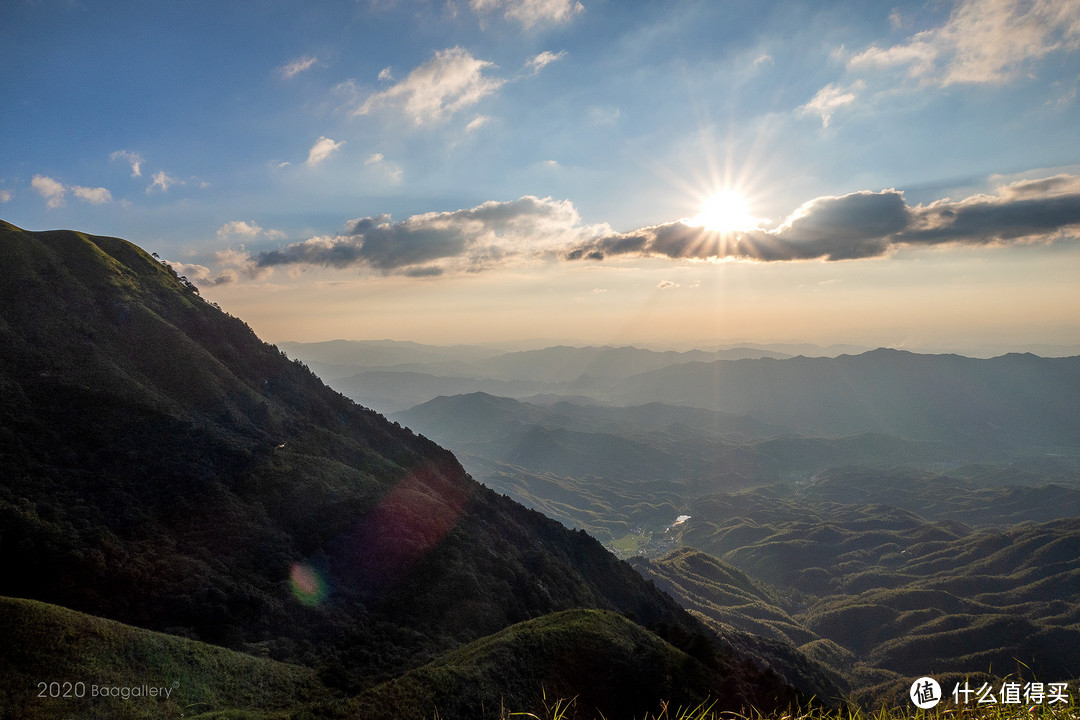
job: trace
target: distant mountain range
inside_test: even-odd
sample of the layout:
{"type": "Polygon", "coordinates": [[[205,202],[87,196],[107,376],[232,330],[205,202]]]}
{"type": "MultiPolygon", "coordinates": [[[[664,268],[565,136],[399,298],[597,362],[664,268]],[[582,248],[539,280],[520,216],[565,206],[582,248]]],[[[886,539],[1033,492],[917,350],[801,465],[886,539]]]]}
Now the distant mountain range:
{"type": "MultiPolygon", "coordinates": [[[[718,637],[585,533],[574,532],[474,482],[449,452],[326,388],[309,370],[258,339],[242,321],[219,311],[167,267],[127,241],[66,231],[31,233],[4,223],[0,225],[0,558],[0,595],[44,602],[23,608],[37,620],[33,646],[0,644],[0,676],[0,692],[21,717],[54,717],[60,706],[35,697],[36,685],[13,686],[20,678],[96,677],[105,661],[83,634],[99,633],[162,656],[148,674],[174,668],[177,653],[209,657],[195,641],[307,668],[310,672],[280,672],[274,708],[259,710],[250,694],[207,688],[228,675],[158,678],[177,691],[174,697],[129,706],[131,717],[173,716],[197,702],[200,712],[228,710],[252,702],[252,717],[281,710],[281,691],[306,686],[290,707],[321,717],[364,709],[365,717],[431,717],[425,703],[465,661],[454,653],[467,647],[471,671],[498,666],[481,685],[463,684],[456,706],[438,706],[440,717],[498,716],[497,696],[515,710],[541,712],[547,666],[571,668],[551,686],[597,703],[581,712],[627,717],[621,696],[635,698],[634,713],[657,711],[661,700],[690,706],[712,696],[725,707],[769,709],[807,696],[839,697],[829,674],[786,645],[765,645],[744,633],[718,637]],[[62,642],[75,650],[59,666],[50,648],[62,642]],[[575,664],[579,633],[589,662],[575,664]],[[543,663],[529,656],[548,637],[543,663]],[[75,622],[64,607],[93,616],[75,622]],[[94,616],[125,624],[102,626],[94,616]]],[[[97,713],[89,702],[64,705],[62,712],[97,713]]],[[[244,664],[241,657],[222,655],[220,662],[244,664]]]]}
{"type": "MultiPolygon", "coordinates": [[[[835,357],[778,357],[766,353],[732,360],[722,355],[755,355],[753,350],[658,352],[636,348],[555,347],[541,350],[464,359],[466,348],[447,348],[441,360],[369,367],[347,376],[325,378],[332,386],[357,401],[390,413],[401,412],[441,396],[481,393],[549,405],[562,399],[576,403],[622,407],[658,404],[691,407],[740,418],[811,437],[837,437],[876,433],[913,441],[947,443],[970,453],[1007,452],[1032,448],[1080,448],[1080,357],[1044,358],[1029,354],[1011,354],[985,360],[952,355],[925,355],[886,349],[835,357]]],[[[302,357],[319,357],[320,361],[377,356],[378,346],[321,344],[314,346],[290,346],[302,357]]],[[[410,348],[411,359],[419,353],[431,360],[441,352],[429,347],[410,348]]],[[[409,355],[399,348],[399,360],[409,355]]]]}

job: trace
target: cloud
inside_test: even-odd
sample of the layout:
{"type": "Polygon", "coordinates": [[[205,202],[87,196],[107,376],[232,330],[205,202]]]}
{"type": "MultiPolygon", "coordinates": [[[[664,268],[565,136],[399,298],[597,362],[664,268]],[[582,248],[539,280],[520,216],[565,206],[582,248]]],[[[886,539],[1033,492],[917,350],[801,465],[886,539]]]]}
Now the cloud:
{"type": "Polygon", "coordinates": [[[255,263],[250,254],[241,244],[239,251],[232,248],[216,252],[215,256],[216,262],[223,269],[215,276],[208,275],[205,279],[200,278],[200,285],[215,286],[236,282],[242,277],[252,280],[260,281],[269,277],[273,272],[273,268],[262,268],[255,263]]]}
{"type": "Polygon", "coordinates": [[[309,167],[313,167],[323,162],[340,149],[345,143],[345,141],[336,142],[329,138],[321,136],[311,148],[306,163],[309,167]]]}
{"type": "Polygon", "coordinates": [[[476,58],[460,46],[436,52],[432,59],[416,68],[403,80],[383,91],[372,94],[354,112],[358,115],[365,115],[383,107],[396,108],[408,116],[418,126],[442,121],[462,109],[472,106],[501,87],[506,80],[484,76],[485,70],[495,67],[494,63],[476,58]]]}
{"type": "Polygon", "coordinates": [[[0,203],[7,203],[12,199],[13,195],[10,190],[0,190],[0,203]]]}
{"type": "Polygon", "coordinates": [[[160,171],[152,175],[152,184],[145,189],[148,194],[154,191],[155,188],[160,189],[163,193],[171,187],[175,185],[183,185],[184,181],[169,175],[164,171],[160,171]]]}
{"type": "Polygon", "coordinates": [[[491,117],[478,114],[467,124],[465,128],[466,132],[474,132],[491,121],[491,117]]]}
{"type": "MultiPolygon", "coordinates": [[[[103,187],[94,188],[79,186],[67,187],[62,182],[50,177],[35,174],[31,181],[31,185],[46,201],[47,208],[57,208],[65,205],[65,195],[70,190],[74,196],[81,200],[94,204],[104,204],[112,201],[112,196],[109,190],[103,187]]],[[[9,192],[4,202],[11,198],[9,192]]]]}
{"type": "Polygon", "coordinates": [[[316,65],[318,61],[315,56],[306,55],[290,62],[278,69],[280,76],[285,79],[290,79],[316,65]]]}
{"type": "Polygon", "coordinates": [[[31,181],[31,187],[35,189],[46,201],[47,207],[52,208],[62,207],[64,204],[64,198],[66,190],[65,186],[60,182],[50,177],[39,175],[35,175],[31,181]]]}
{"type": "Polygon", "coordinates": [[[642,228],[628,233],[613,233],[568,247],[564,255],[567,260],[600,260],[614,256],[663,257],[675,259],[729,259],[762,261],[839,260],[882,257],[902,247],[949,245],[985,246],[1012,243],[1051,242],[1063,238],[1080,239],[1080,176],[1059,175],[1049,178],[1020,181],[998,187],[993,194],[980,194],[958,201],[944,199],[927,205],[909,206],[900,191],[891,189],[878,192],[863,191],[840,196],[820,197],[803,204],[777,228],[725,233],[718,233],[680,221],[642,228]]]}
{"type": "Polygon", "coordinates": [[[1072,0],[1061,2],[1048,0],[960,0],[943,26],[917,33],[906,42],[886,48],[872,47],[848,60],[848,67],[853,69],[907,67],[908,75],[925,83],[937,85],[1003,83],[1018,76],[1030,62],[1064,49],[1076,49],[1080,44],[1080,4],[1072,0]]]}
{"type": "Polygon", "coordinates": [[[823,127],[827,127],[830,122],[833,112],[840,108],[850,105],[856,101],[858,92],[866,86],[862,80],[858,80],[845,88],[839,87],[831,83],[822,88],[809,102],[797,109],[800,113],[810,115],[817,115],[821,117],[823,127]]]}
{"type": "Polygon", "coordinates": [[[212,272],[208,267],[201,265],[165,260],[164,262],[170,266],[177,274],[184,277],[194,283],[203,282],[210,279],[212,272]]]}
{"type": "Polygon", "coordinates": [[[376,167],[382,170],[393,183],[397,183],[401,182],[403,175],[403,170],[395,163],[386,160],[382,153],[375,153],[368,156],[364,161],[364,165],[376,167]]]}
{"type": "Polygon", "coordinates": [[[131,168],[131,177],[141,177],[141,165],[144,161],[142,157],[137,153],[126,150],[119,150],[113,152],[109,155],[109,159],[113,161],[119,160],[123,160],[129,163],[131,168]]]}
{"type": "Polygon", "coordinates": [[[112,201],[112,197],[110,191],[104,187],[94,188],[75,186],[71,188],[73,194],[80,199],[93,204],[104,204],[112,201]]]}
{"type": "Polygon", "coordinates": [[[216,233],[219,240],[228,240],[237,239],[247,241],[253,240],[260,237],[272,240],[279,240],[285,238],[286,234],[279,230],[265,229],[254,222],[234,220],[226,223],[219,228],[216,233]]]}
{"type": "Polygon", "coordinates": [[[470,0],[470,6],[476,14],[496,12],[502,10],[504,18],[518,22],[525,29],[529,29],[539,24],[559,24],[568,22],[576,15],[584,11],[584,5],[576,0],[470,0]]]}
{"type": "Polygon", "coordinates": [[[526,64],[527,69],[529,69],[532,75],[537,74],[546,66],[562,58],[566,55],[565,51],[554,53],[550,51],[543,51],[528,61],[526,64]]]}
{"type": "Polygon", "coordinates": [[[474,272],[515,261],[557,256],[567,245],[583,242],[612,232],[608,225],[584,226],[572,202],[525,196],[510,202],[487,202],[470,209],[415,215],[401,222],[393,222],[389,216],[367,217],[349,221],[343,234],[317,237],[274,251],[261,253],[253,258],[255,265],[264,268],[300,264],[339,268],[360,267],[384,273],[396,273],[413,276],[429,276],[454,271],[474,272]]]}
{"type": "Polygon", "coordinates": [[[664,290],[678,288],[682,286],[680,284],[673,281],[667,280],[663,280],[655,287],[659,290],[664,290]]]}

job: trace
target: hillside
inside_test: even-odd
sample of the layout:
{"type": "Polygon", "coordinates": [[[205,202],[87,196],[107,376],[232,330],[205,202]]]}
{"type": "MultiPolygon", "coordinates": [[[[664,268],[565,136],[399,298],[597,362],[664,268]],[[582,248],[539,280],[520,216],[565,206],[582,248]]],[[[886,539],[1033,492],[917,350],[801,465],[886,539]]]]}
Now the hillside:
{"type": "Polygon", "coordinates": [[[121,720],[141,718],[174,718],[235,709],[254,710],[272,718],[297,705],[333,705],[337,700],[319,682],[313,670],[240,653],[180,637],[153,632],[31,600],[0,598],[0,630],[5,640],[0,646],[0,718],[25,720],[86,715],[88,707],[97,716],[121,720]]]}
{"type": "MultiPolygon", "coordinates": [[[[6,224],[0,227],[0,509],[0,559],[5,565],[0,594],[36,599],[119,621],[316,669],[323,683],[353,695],[462,645],[526,620],[573,608],[596,608],[632,616],[641,627],[732,672],[739,688],[777,687],[761,663],[711,633],[594,540],[524,508],[472,481],[449,452],[326,388],[309,370],[258,339],[245,324],[210,305],[172,271],[127,241],[64,231],[32,234],[6,224]]],[[[833,687],[801,684],[809,694],[833,698],[833,687]]],[[[786,689],[769,695],[780,704],[796,696],[786,689]]],[[[723,700],[735,708],[749,699],[732,696],[723,700]]]]}

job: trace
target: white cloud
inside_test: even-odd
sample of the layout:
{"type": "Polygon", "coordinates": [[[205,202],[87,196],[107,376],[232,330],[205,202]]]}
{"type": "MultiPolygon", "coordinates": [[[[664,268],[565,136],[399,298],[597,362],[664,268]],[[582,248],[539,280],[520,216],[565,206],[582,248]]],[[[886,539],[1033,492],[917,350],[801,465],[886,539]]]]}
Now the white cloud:
{"type": "Polygon", "coordinates": [[[231,237],[240,237],[253,238],[257,236],[262,229],[257,224],[244,221],[231,221],[221,226],[217,231],[217,238],[224,239],[231,237]]]}
{"type": "Polygon", "coordinates": [[[1017,77],[1030,62],[1064,49],[1076,49],[1080,44],[1080,2],[1072,0],[960,0],[943,26],[919,32],[904,43],[887,48],[873,47],[851,58],[847,66],[853,69],[907,66],[909,75],[925,83],[938,85],[1002,83],[1017,77]]]}
{"type": "Polygon", "coordinates": [[[473,132],[492,121],[489,116],[477,114],[465,127],[466,132],[473,132]]]}
{"type": "Polygon", "coordinates": [[[543,51],[528,61],[526,67],[530,69],[532,74],[537,74],[546,66],[562,58],[566,55],[565,51],[554,53],[550,51],[543,51]]]}
{"type": "Polygon", "coordinates": [[[282,78],[286,79],[290,79],[316,65],[318,61],[315,56],[305,55],[279,68],[278,71],[282,78]]]}
{"type": "Polygon", "coordinates": [[[491,62],[475,58],[460,46],[436,52],[432,59],[413,70],[405,79],[385,90],[371,95],[360,105],[354,114],[365,115],[383,106],[400,108],[417,126],[441,121],[460,110],[475,104],[501,87],[506,80],[484,76],[484,71],[496,66],[491,62]]]}
{"type": "Polygon", "coordinates": [[[62,207],[64,204],[64,197],[66,190],[65,186],[60,182],[50,177],[39,175],[35,175],[31,181],[31,185],[46,201],[47,207],[52,208],[62,207]]]}
{"type": "Polygon", "coordinates": [[[128,162],[131,167],[131,177],[141,177],[141,165],[144,159],[137,153],[126,150],[119,150],[110,154],[109,158],[114,161],[119,159],[128,162]]]}
{"type": "Polygon", "coordinates": [[[75,186],[71,188],[73,194],[80,199],[93,204],[102,204],[110,202],[112,198],[110,191],[104,187],[94,188],[75,186]]]}
{"type": "Polygon", "coordinates": [[[309,155],[306,163],[309,167],[313,167],[323,162],[340,149],[346,141],[336,142],[329,138],[325,137],[320,137],[309,151],[309,155]]]}
{"type": "Polygon", "coordinates": [[[840,87],[831,83],[822,88],[809,102],[797,109],[801,114],[816,115],[821,118],[823,127],[827,127],[831,120],[832,114],[838,109],[850,105],[856,101],[858,94],[865,86],[864,81],[858,80],[847,87],[840,87]]]}
{"type": "Polygon", "coordinates": [[[164,262],[170,266],[177,274],[184,277],[192,282],[204,281],[210,278],[211,274],[211,270],[207,267],[202,265],[165,260],[164,262]]]}
{"type": "Polygon", "coordinates": [[[378,75],[378,80],[388,82],[393,80],[393,75],[391,67],[387,66],[388,67],[383,68],[378,75]]]}
{"type": "Polygon", "coordinates": [[[242,221],[237,220],[228,222],[221,226],[217,231],[217,237],[221,240],[226,240],[235,238],[251,240],[261,236],[270,239],[282,239],[287,235],[279,230],[265,230],[254,222],[242,221]]]}
{"type": "Polygon", "coordinates": [[[0,203],[6,203],[10,201],[13,196],[11,192],[7,190],[0,190],[0,203]]]}
{"type": "Polygon", "coordinates": [[[584,5],[576,0],[470,0],[470,6],[475,13],[490,13],[502,10],[504,18],[520,23],[524,29],[529,29],[538,24],[549,23],[556,24],[568,22],[576,15],[584,11],[584,5]]]}
{"type": "Polygon", "coordinates": [[[664,290],[678,288],[682,286],[680,284],[673,281],[667,280],[663,280],[655,287],[659,290],[664,290]]]}
{"type": "Polygon", "coordinates": [[[174,185],[183,185],[184,181],[169,175],[164,171],[160,171],[152,175],[152,184],[145,189],[148,194],[154,191],[155,188],[159,189],[164,192],[174,185]]]}

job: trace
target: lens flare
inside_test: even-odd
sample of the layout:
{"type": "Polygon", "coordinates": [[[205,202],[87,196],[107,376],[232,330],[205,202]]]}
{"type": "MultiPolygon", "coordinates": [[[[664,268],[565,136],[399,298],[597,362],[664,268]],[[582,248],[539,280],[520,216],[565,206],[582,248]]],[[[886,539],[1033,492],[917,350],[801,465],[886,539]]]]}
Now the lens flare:
{"type": "Polygon", "coordinates": [[[312,606],[318,605],[326,597],[326,583],[315,569],[305,564],[295,563],[290,567],[290,581],[293,595],[302,604],[312,606]]]}

